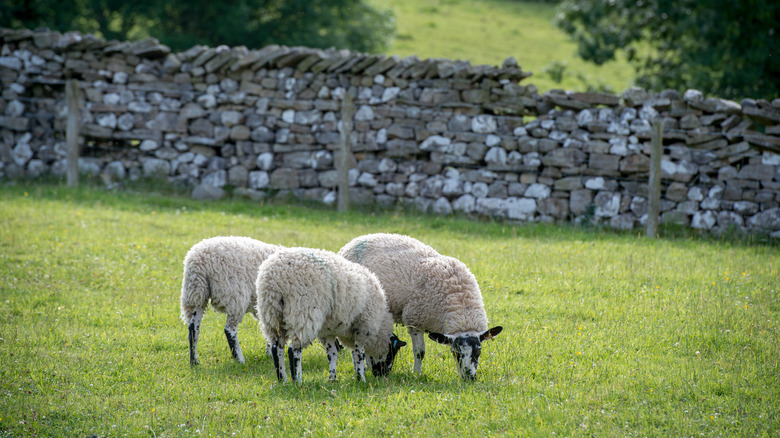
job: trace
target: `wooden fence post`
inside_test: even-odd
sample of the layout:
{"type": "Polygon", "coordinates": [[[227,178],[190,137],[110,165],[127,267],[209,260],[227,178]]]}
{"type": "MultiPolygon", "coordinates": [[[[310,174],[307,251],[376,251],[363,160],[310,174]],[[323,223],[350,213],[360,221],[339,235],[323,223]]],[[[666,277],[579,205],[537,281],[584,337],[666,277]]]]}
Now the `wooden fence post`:
{"type": "Polygon", "coordinates": [[[656,238],[658,234],[659,211],[660,197],[661,157],[663,153],[663,121],[660,119],[655,119],[652,124],[651,145],[651,151],[648,188],[648,206],[646,228],[646,236],[652,238],[656,238]]]}
{"type": "Polygon", "coordinates": [[[67,185],[73,187],[78,186],[79,181],[78,172],[79,148],[78,140],[80,128],[79,125],[80,112],[79,108],[78,81],[69,78],[66,82],[67,118],[66,138],[67,154],[67,185]]]}
{"type": "Polygon", "coordinates": [[[353,97],[349,90],[347,90],[342,101],[340,122],[339,126],[340,138],[340,155],[338,163],[338,199],[337,208],[338,212],[346,212],[349,207],[349,170],[351,151],[351,146],[350,142],[353,122],[352,121],[354,114],[353,97]]]}

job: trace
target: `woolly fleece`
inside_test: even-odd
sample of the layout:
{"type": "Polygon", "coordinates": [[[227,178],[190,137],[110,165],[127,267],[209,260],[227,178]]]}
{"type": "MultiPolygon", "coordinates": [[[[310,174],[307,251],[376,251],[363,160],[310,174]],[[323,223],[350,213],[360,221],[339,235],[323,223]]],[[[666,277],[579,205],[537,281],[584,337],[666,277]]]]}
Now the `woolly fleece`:
{"type": "Polygon", "coordinates": [[[421,331],[450,334],[468,332],[482,332],[488,329],[488,321],[479,287],[475,277],[463,263],[454,258],[442,255],[429,246],[411,237],[397,234],[377,233],[355,238],[340,250],[338,255],[366,267],[375,274],[384,288],[388,306],[396,322],[421,331]]]}
{"type": "Polygon", "coordinates": [[[267,257],[283,247],[269,244],[246,237],[227,236],[205,239],[192,247],[185,256],[181,300],[181,319],[188,324],[194,311],[207,308],[210,299],[213,310],[228,314],[228,322],[235,321],[236,326],[248,311],[257,319],[255,283],[259,266],[267,257]]]}
{"type": "Polygon", "coordinates": [[[262,330],[267,340],[272,343],[277,338],[283,346],[290,339],[294,347],[304,348],[318,338],[337,337],[346,346],[354,350],[356,344],[364,347],[367,354],[374,357],[383,357],[389,352],[389,340],[392,334],[393,322],[388,310],[381,284],[369,270],[329,251],[305,248],[287,248],[274,253],[261,265],[257,277],[257,308],[262,330]]]}

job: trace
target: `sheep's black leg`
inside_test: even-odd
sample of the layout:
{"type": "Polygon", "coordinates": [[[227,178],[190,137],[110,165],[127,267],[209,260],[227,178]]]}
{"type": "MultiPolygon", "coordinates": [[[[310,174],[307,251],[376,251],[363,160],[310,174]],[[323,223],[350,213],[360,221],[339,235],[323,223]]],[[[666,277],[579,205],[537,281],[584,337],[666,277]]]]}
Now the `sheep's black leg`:
{"type": "Polygon", "coordinates": [[[286,382],[287,378],[284,366],[284,351],[278,340],[273,340],[271,344],[271,352],[273,359],[276,372],[277,378],[279,382],[286,382]]]}
{"type": "Polygon", "coordinates": [[[335,339],[328,339],[323,341],[324,346],[325,344],[326,353],[329,365],[329,381],[336,381],[337,379],[338,348],[337,348],[335,339]]]}
{"type": "Polygon", "coordinates": [[[291,370],[292,380],[302,384],[302,347],[294,347],[293,344],[288,349],[288,354],[290,365],[291,370]]]}
{"type": "Polygon", "coordinates": [[[238,330],[238,325],[242,319],[228,316],[224,330],[231,353],[234,359],[235,359],[240,363],[244,363],[245,361],[240,345],[237,334],[238,330]]]}
{"type": "Polygon", "coordinates": [[[363,347],[355,344],[354,348],[352,352],[353,358],[353,363],[356,374],[356,378],[361,382],[365,382],[365,352],[363,347]]]}
{"type": "Polygon", "coordinates": [[[188,335],[189,343],[190,361],[191,365],[199,365],[197,350],[197,344],[199,335],[200,325],[203,315],[203,310],[195,310],[193,313],[188,326],[189,336],[188,335]]]}
{"type": "Polygon", "coordinates": [[[291,378],[292,382],[297,380],[296,373],[296,367],[294,359],[293,348],[291,344],[288,348],[288,355],[291,378]]]}

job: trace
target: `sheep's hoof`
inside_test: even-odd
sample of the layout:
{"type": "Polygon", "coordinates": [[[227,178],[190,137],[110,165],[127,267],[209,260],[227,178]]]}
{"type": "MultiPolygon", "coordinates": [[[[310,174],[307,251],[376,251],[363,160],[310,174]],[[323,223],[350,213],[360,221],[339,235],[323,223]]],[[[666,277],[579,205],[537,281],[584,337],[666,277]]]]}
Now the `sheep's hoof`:
{"type": "Polygon", "coordinates": [[[190,363],[191,366],[195,366],[199,365],[199,361],[196,359],[195,360],[191,360],[190,363]]]}

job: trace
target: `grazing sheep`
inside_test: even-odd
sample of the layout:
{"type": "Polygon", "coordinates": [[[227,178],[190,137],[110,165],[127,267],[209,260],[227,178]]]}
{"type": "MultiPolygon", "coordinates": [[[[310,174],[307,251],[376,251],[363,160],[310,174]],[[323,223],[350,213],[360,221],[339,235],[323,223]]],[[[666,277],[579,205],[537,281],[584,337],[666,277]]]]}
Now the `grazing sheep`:
{"type": "Polygon", "coordinates": [[[385,375],[390,371],[397,351],[405,344],[392,334],[393,324],[380,283],[368,269],[348,261],[329,251],[305,248],[290,248],[280,250],[266,259],[259,269],[257,277],[257,310],[262,330],[270,345],[278,380],[287,382],[284,364],[284,345],[292,341],[288,351],[292,380],[302,382],[301,358],[303,349],[318,338],[326,345],[330,379],[335,381],[337,360],[335,345],[336,336],[346,347],[351,347],[355,371],[359,380],[365,381],[365,353],[369,354],[374,376],[385,375]]]}
{"type": "Polygon", "coordinates": [[[198,365],[197,344],[201,320],[210,301],[214,310],[228,314],[224,331],[233,357],[241,363],[245,361],[237,336],[238,325],[248,311],[257,319],[255,282],[260,264],[270,255],[283,247],[265,243],[251,238],[230,236],[209,238],[194,245],[185,256],[181,298],[181,318],[189,327],[190,364],[198,365]]]}
{"type": "Polygon", "coordinates": [[[441,255],[432,248],[413,238],[401,235],[380,233],[356,237],[338,252],[347,259],[365,266],[375,274],[384,288],[389,308],[396,322],[406,325],[412,340],[414,355],[414,370],[419,376],[425,352],[424,332],[429,332],[430,339],[450,346],[457,363],[460,376],[464,379],[474,380],[476,376],[482,341],[496,337],[502,330],[501,325],[488,330],[488,321],[477,281],[466,265],[454,258],[441,255]]]}

